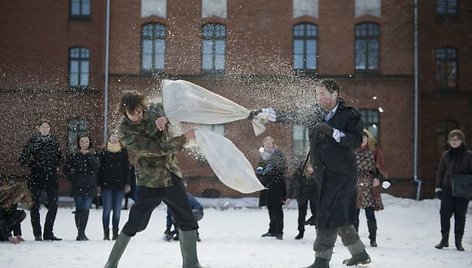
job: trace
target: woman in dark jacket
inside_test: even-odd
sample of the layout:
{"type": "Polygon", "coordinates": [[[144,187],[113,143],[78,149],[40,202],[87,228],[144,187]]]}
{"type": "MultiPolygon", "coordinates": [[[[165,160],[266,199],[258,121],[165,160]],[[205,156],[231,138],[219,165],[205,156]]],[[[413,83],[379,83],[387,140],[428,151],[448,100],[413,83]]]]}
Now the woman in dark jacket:
{"type": "Polygon", "coordinates": [[[26,218],[26,214],[23,210],[19,210],[17,204],[21,202],[27,206],[30,207],[32,203],[32,199],[29,191],[27,188],[26,183],[22,182],[9,181],[5,182],[0,182],[0,241],[7,241],[13,244],[17,244],[24,241],[21,230],[21,222],[26,218]]]}
{"type": "Polygon", "coordinates": [[[262,235],[262,237],[275,237],[278,239],[283,239],[283,211],[282,207],[285,202],[287,196],[285,179],[284,175],[287,169],[286,161],[282,151],[277,148],[274,139],[268,136],[263,139],[264,147],[260,149],[260,155],[261,157],[255,173],[263,185],[267,188],[267,205],[270,221],[268,232],[262,235]]]}
{"type": "Polygon", "coordinates": [[[83,135],[78,138],[78,144],[79,152],[69,155],[64,168],[64,173],[71,183],[71,195],[73,196],[76,208],[75,213],[75,221],[78,232],[76,240],[81,241],[85,241],[89,240],[85,234],[85,231],[88,220],[90,207],[94,197],[97,193],[97,175],[99,167],[99,161],[95,153],[92,148],[92,143],[88,135],[83,135]]]}
{"type": "Polygon", "coordinates": [[[113,212],[112,222],[113,230],[112,240],[116,239],[118,235],[120,216],[124,194],[130,190],[130,164],[128,158],[128,154],[126,150],[120,146],[119,137],[114,133],[109,136],[106,147],[99,153],[100,167],[98,177],[98,186],[101,193],[103,208],[102,221],[104,233],[104,240],[110,240],[109,231],[110,215],[112,210],[113,212]]]}
{"type": "Polygon", "coordinates": [[[469,202],[469,198],[458,197],[454,196],[452,189],[454,175],[472,175],[472,151],[468,150],[465,145],[465,134],[461,131],[456,129],[449,132],[448,139],[449,149],[443,153],[440,160],[436,185],[436,194],[441,201],[440,214],[442,239],[439,244],[434,247],[441,249],[449,246],[450,219],[454,214],[455,226],[455,246],[458,251],[464,251],[462,244],[462,240],[464,232],[466,216],[469,202]]]}

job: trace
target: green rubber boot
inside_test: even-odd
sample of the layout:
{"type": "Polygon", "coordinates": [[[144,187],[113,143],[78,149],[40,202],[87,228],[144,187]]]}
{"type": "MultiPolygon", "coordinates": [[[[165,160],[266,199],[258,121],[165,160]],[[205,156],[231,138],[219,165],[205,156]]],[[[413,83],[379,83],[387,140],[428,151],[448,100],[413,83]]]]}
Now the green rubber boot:
{"type": "Polygon", "coordinates": [[[199,262],[196,248],[197,234],[196,230],[184,231],[179,229],[179,239],[182,257],[183,261],[182,268],[204,268],[199,262]]]}
{"type": "Polygon", "coordinates": [[[107,263],[106,263],[104,268],[117,268],[118,264],[119,261],[131,238],[130,236],[127,236],[122,233],[120,233],[115,241],[114,245],[108,259],[107,263]]]}

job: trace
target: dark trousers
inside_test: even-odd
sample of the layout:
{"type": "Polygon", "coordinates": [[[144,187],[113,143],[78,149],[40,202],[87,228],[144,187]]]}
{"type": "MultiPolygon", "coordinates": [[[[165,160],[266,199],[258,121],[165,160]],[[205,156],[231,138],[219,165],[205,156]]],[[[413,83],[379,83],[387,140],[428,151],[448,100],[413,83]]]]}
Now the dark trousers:
{"type": "Polygon", "coordinates": [[[30,210],[31,222],[34,236],[41,236],[42,230],[40,220],[40,215],[39,211],[41,203],[41,196],[44,190],[47,197],[47,207],[48,211],[46,217],[44,227],[44,235],[47,236],[53,235],[53,228],[58,208],[58,192],[57,188],[44,188],[37,186],[33,186],[29,188],[32,196],[33,204],[30,210]]]}
{"type": "Polygon", "coordinates": [[[443,189],[441,197],[440,216],[441,222],[441,234],[449,234],[450,228],[450,220],[453,214],[454,218],[455,225],[454,231],[455,235],[462,236],[464,233],[465,223],[467,211],[468,209],[469,199],[465,198],[457,197],[453,197],[451,189],[443,189]]]}
{"type": "Polygon", "coordinates": [[[316,218],[316,200],[313,199],[315,198],[306,199],[308,198],[299,198],[297,199],[298,209],[298,230],[302,232],[305,230],[305,226],[306,218],[308,207],[308,201],[310,205],[310,209],[312,216],[316,218]]]}
{"type": "Polygon", "coordinates": [[[334,245],[336,241],[338,235],[341,237],[343,245],[347,247],[352,256],[360,253],[364,251],[365,247],[361,240],[360,240],[356,230],[355,230],[354,226],[350,225],[346,226],[324,229],[317,229],[317,236],[313,246],[315,252],[315,256],[323,259],[330,260],[333,252],[334,245]]]}
{"type": "MultiPolygon", "coordinates": [[[[367,221],[372,223],[376,223],[376,220],[374,207],[368,207],[363,210],[365,210],[365,214],[367,221]]],[[[360,209],[356,209],[357,217],[356,215],[356,220],[354,224],[354,225],[357,231],[359,227],[359,221],[360,209]]]]}
{"type": "Polygon", "coordinates": [[[136,201],[130,209],[129,218],[121,231],[127,236],[133,236],[138,232],[144,231],[148,224],[154,209],[162,202],[163,202],[172,210],[176,225],[183,231],[188,231],[198,229],[198,225],[193,215],[184,186],[180,178],[172,174],[172,180],[173,186],[162,188],[152,188],[141,186],[137,186],[137,194],[136,201]]]}
{"type": "Polygon", "coordinates": [[[283,234],[284,221],[283,216],[282,202],[278,202],[271,202],[268,204],[269,220],[270,218],[269,228],[269,232],[273,234],[283,234]]]}

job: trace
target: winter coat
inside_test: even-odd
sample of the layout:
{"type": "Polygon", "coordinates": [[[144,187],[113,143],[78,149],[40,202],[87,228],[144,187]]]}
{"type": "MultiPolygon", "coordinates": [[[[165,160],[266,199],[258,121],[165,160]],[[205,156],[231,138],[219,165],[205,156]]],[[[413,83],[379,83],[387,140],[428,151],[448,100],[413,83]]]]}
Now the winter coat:
{"type": "Polygon", "coordinates": [[[54,136],[49,135],[47,136],[43,136],[38,133],[31,137],[26,144],[22,152],[19,160],[20,164],[29,168],[31,172],[28,182],[29,187],[38,187],[42,188],[46,187],[50,189],[58,189],[58,183],[56,171],[63,162],[63,158],[59,144],[54,136]]]}
{"type": "MultiPolygon", "coordinates": [[[[23,221],[27,214],[22,210],[17,210],[17,204],[14,204],[9,207],[5,208],[0,206],[0,240],[7,241],[8,237],[12,236],[12,229],[17,228],[17,232],[20,232],[16,235],[21,235],[20,223],[23,221]]],[[[0,193],[0,201],[2,197],[0,193]]]]}
{"type": "Polygon", "coordinates": [[[308,126],[309,131],[310,149],[310,157],[314,171],[314,177],[319,193],[317,205],[317,219],[316,226],[321,229],[331,228],[352,225],[356,219],[356,204],[357,164],[354,152],[361,144],[363,132],[363,124],[359,113],[355,108],[346,106],[342,100],[339,100],[336,112],[327,124],[345,134],[345,136],[341,138],[339,143],[335,141],[333,137],[315,131],[314,126],[318,123],[324,121],[324,116],[319,114],[315,108],[311,110],[299,112],[289,112],[277,111],[277,122],[290,122],[302,125],[308,126]]]}
{"type": "Polygon", "coordinates": [[[316,195],[316,184],[314,178],[311,176],[304,173],[305,166],[303,165],[296,169],[291,178],[288,194],[289,199],[295,198],[300,201],[309,200],[311,199],[313,195],[316,195]]]}
{"type": "Polygon", "coordinates": [[[100,186],[101,190],[113,190],[124,191],[125,185],[130,185],[130,164],[128,158],[128,153],[126,149],[122,148],[121,150],[115,153],[110,152],[106,149],[104,149],[98,153],[98,157],[100,160],[100,167],[97,178],[97,185],[100,186]]]}
{"type": "Polygon", "coordinates": [[[85,196],[95,196],[97,193],[97,175],[99,170],[100,164],[96,154],[91,152],[84,154],[78,152],[68,156],[67,160],[64,166],[64,174],[71,183],[71,195],[74,196],[82,195],[85,196]]]}
{"type": "Polygon", "coordinates": [[[368,149],[359,150],[355,153],[357,161],[358,169],[357,194],[357,198],[356,205],[358,209],[364,209],[370,207],[374,208],[376,210],[383,210],[383,204],[381,199],[379,186],[374,187],[373,184],[375,178],[377,178],[376,173],[377,170],[375,160],[374,153],[368,149]]]}
{"type": "Polygon", "coordinates": [[[287,169],[287,166],[285,157],[281,150],[275,149],[271,156],[267,159],[259,159],[258,167],[262,167],[262,173],[256,175],[261,182],[268,190],[261,191],[260,200],[260,206],[264,206],[271,205],[277,203],[283,203],[287,197],[287,193],[285,179],[284,175],[287,169]]]}
{"type": "Polygon", "coordinates": [[[118,135],[122,143],[127,150],[137,155],[135,169],[137,185],[153,188],[160,188],[172,186],[171,172],[181,178],[182,176],[175,153],[182,150],[186,140],[184,135],[177,137],[171,137],[166,130],[162,131],[158,130],[155,123],[156,119],[164,115],[162,104],[156,103],[152,103],[143,113],[143,117],[139,124],[134,123],[125,116],[123,117],[118,130],[118,135]]]}
{"type": "Polygon", "coordinates": [[[472,175],[472,151],[467,149],[463,143],[459,148],[451,148],[444,152],[441,157],[440,160],[436,185],[437,188],[452,189],[452,182],[454,174],[468,175],[472,175]]]}

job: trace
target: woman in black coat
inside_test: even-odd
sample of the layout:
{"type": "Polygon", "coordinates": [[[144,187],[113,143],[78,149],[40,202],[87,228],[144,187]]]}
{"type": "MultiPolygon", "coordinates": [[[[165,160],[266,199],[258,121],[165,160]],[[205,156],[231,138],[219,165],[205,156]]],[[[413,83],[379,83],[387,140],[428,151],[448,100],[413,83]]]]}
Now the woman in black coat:
{"type": "Polygon", "coordinates": [[[118,235],[120,218],[123,198],[125,193],[130,191],[130,164],[128,158],[128,153],[126,149],[121,147],[119,137],[114,133],[109,136],[106,147],[99,153],[100,165],[98,180],[98,184],[101,194],[103,207],[102,222],[104,233],[104,240],[110,240],[109,231],[110,215],[113,210],[112,222],[113,232],[112,240],[116,239],[118,235]]]}
{"type": "Polygon", "coordinates": [[[314,107],[308,110],[289,112],[277,111],[270,108],[261,110],[267,117],[269,121],[285,122],[308,126],[310,143],[310,157],[314,172],[314,178],[319,192],[317,204],[317,215],[316,219],[317,237],[313,246],[316,257],[315,262],[307,268],[324,268],[329,267],[334,245],[338,235],[341,236],[343,244],[348,248],[352,256],[350,259],[346,259],[344,263],[349,266],[370,263],[370,257],[365,250],[365,246],[360,239],[353,225],[356,219],[356,209],[355,205],[357,177],[357,165],[354,152],[360,145],[362,140],[363,124],[359,113],[355,108],[346,106],[343,100],[339,98],[339,87],[333,79],[323,79],[314,82],[315,92],[315,100],[321,110],[314,107]]]}
{"type": "Polygon", "coordinates": [[[260,150],[260,158],[258,166],[256,169],[256,175],[264,186],[269,189],[267,191],[266,202],[269,214],[270,223],[268,232],[262,235],[262,237],[275,237],[280,240],[283,239],[283,209],[282,207],[285,202],[287,194],[286,187],[285,178],[284,176],[287,169],[287,166],[284,154],[277,147],[273,138],[268,136],[263,139],[263,146],[260,150]]]}
{"type": "Polygon", "coordinates": [[[466,216],[468,210],[469,198],[460,197],[454,196],[452,189],[454,177],[454,175],[472,175],[472,151],[468,150],[465,145],[465,135],[462,131],[455,129],[448,134],[448,141],[449,149],[442,154],[440,161],[436,185],[436,194],[441,201],[440,214],[442,239],[439,244],[434,247],[441,249],[449,246],[450,219],[454,214],[455,226],[454,232],[455,234],[455,246],[458,251],[464,251],[462,244],[462,240],[464,232],[466,216]]]}
{"type": "Polygon", "coordinates": [[[91,140],[88,135],[83,135],[78,138],[78,146],[79,152],[69,155],[64,168],[64,173],[71,183],[71,195],[73,196],[75,204],[75,221],[78,232],[76,240],[81,241],[89,240],[85,234],[85,231],[88,220],[90,207],[94,197],[97,193],[97,175],[99,167],[99,160],[92,148],[91,140]]]}

